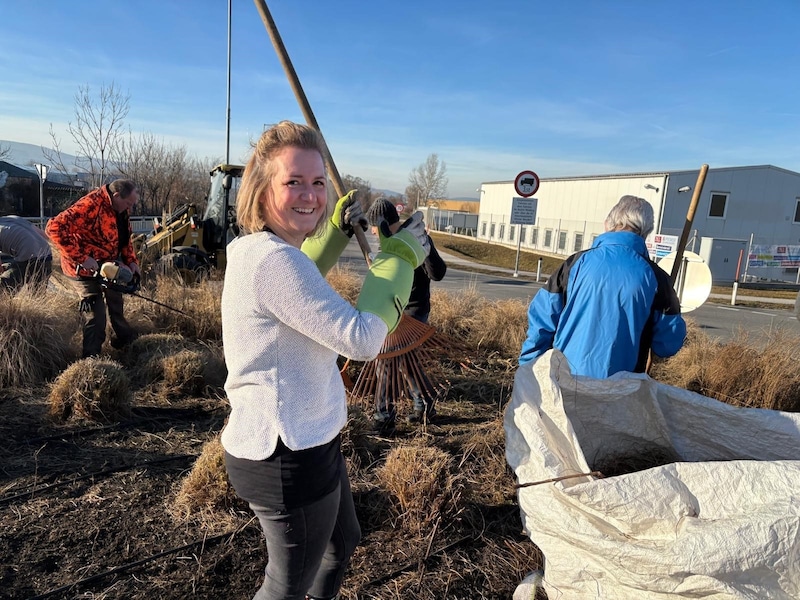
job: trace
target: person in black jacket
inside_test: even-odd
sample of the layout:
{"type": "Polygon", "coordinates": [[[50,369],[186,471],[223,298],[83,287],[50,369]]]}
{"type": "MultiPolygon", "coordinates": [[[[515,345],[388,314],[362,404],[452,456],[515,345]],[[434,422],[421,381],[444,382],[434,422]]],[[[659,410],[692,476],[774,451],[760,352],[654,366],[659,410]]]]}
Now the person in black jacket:
{"type": "MultiPolygon", "coordinates": [[[[413,283],[408,303],[404,311],[405,314],[424,323],[428,322],[430,311],[430,281],[439,281],[445,276],[447,268],[446,264],[436,250],[433,242],[429,237],[430,253],[423,263],[415,269],[413,283]]],[[[413,404],[413,412],[405,418],[410,423],[420,423],[431,419],[435,414],[435,398],[430,397],[416,386],[411,378],[405,377],[413,404]]],[[[367,219],[375,232],[381,220],[385,220],[393,233],[400,227],[401,222],[394,204],[385,198],[380,198],[375,201],[367,212],[367,219]]],[[[391,399],[376,395],[376,412],[374,417],[377,429],[383,433],[390,433],[395,429],[396,411],[391,399]]]]}

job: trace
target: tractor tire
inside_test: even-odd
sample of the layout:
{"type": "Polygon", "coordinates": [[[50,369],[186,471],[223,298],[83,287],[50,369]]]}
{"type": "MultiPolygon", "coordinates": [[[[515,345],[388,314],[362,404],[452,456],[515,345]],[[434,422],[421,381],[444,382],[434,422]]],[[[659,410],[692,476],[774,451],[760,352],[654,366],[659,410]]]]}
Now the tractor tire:
{"type": "Polygon", "coordinates": [[[172,271],[177,271],[180,275],[182,279],[187,285],[191,285],[199,283],[208,277],[210,270],[210,265],[209,261],[200,256],[192,254],[180,252],[173,252],[162,256],[159,262],[161,267],[165,272],[172,271]]]}

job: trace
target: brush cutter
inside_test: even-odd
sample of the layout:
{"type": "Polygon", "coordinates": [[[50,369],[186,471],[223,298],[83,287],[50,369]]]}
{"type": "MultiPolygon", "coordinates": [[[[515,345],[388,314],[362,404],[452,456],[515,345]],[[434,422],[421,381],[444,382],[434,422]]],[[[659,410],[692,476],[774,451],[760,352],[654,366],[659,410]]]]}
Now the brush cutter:
{"type": "Polygon", "coordinates": [[[124,265],[117,261],[110,261],[102,264],[98,270],[92,271],[83,267],[79,264],[76,269],[76,275],[89,272],[89,276],[97,280],[102,288],[137,297],[167,309],[188,317],[192,316],[183,311],[168,305],[142,295],[137,292],[141,289],[141,279],[139,275],[134,273],[124,265]]]}

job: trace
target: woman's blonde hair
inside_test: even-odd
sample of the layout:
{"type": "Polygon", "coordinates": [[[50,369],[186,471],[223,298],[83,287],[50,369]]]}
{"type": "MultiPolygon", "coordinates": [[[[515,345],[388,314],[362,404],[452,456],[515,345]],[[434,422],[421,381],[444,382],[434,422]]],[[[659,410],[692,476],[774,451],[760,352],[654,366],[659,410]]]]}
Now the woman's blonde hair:
{"type": "MultiPolygon", "coordinates": [[[[320,133],[311,127],[285,120],[272,126],[264,132],[254,146],[254,151],[247,164],[243,173],[241,185],[237,195],[236,206],[237,222],[242,235],[262,231],[266,224],[264,205],[260,200],[268,194],[276,171],[273,160],[276,154],[288,147],[317,151],[324,157],[324,142],[320,133]]],[[[317,224],[317,228],[324,222],[327,215],[327,203],[326,208],[317,224]]],[[[316,230],[309,235],[316,234],[316,230]]]]}

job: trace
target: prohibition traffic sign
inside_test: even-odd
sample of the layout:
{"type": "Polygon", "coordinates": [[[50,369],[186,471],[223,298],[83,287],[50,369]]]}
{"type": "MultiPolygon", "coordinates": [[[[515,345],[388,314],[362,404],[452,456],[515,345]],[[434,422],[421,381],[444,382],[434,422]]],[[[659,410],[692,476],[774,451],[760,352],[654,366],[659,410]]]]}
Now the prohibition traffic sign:
{"type": "Polygon", "coordinates": [[[534,195],[539,187],[540,181],[538,176],[534,171],[526,170],[519,173],[516,177],[514,181],[515,190],[519,196],[526,198],[534,195]]]}

